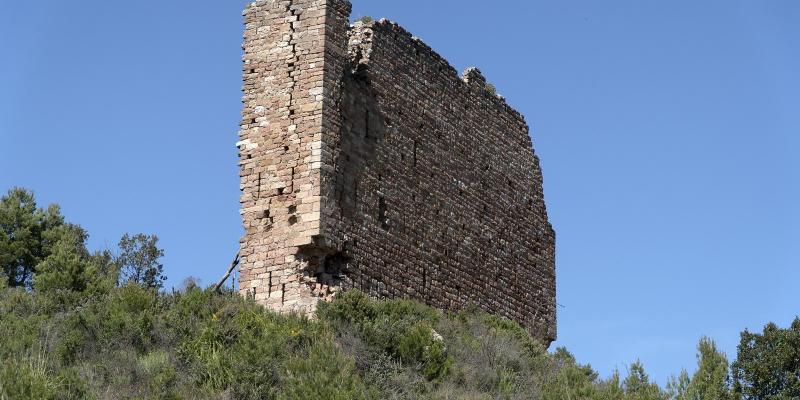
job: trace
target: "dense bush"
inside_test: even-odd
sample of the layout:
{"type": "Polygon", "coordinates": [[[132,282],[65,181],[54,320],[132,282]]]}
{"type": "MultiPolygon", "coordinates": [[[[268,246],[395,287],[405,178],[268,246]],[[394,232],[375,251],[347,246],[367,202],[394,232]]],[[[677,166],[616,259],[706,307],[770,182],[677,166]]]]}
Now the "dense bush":
{"type": "MultiPolygon", "coordinates": [[[[588,366],[579,364],[563,347],[548,353],[516,323],[474,310],[449,315],[409,300],[374,300],[356,291],[347,292],[331,303],[321,304],[317,318],[277,314],[233,293],[217,293],[195,287],[170,293],[131,283],[97,292],[74,292],[70,309],[58,306],[64,292],[51,293],[3,286],[0,293],[0,399],[132,398],[326,399],[685,399],[728,398],[727,362],[706,338],[699,345],[698,373],[664,392],[651,382],[640,363],[632,363],[624,380],[616,374],[604,381],[588,366]]],[[[778,359],[758,347],[768,338],[762,335],[746,341],[748,354],[736,366],[738,387],[750,399],[792,397],[766,397],[758,391],[760,367],[747,365],[765,357],[785,365],[795,358],[778,359]]],[[[770,387],[773,393],[795,390],[791,374],[770,387]]],[[[777,330],[768,326],[767,335],[777,330]]],[[[783,341],[785,347],[796,343],[783,341]]]]}
{"type": "Polygon", "coordinates": [[[262,307],[231,293],[219,294],[194,288],[185,292],[161,293],[137,284],[129,284],[83,300],[71,311],[51,310],[48,294],[4,287],[0,292],[0,358],[3,366],[0,376],[0,398],[205,398],[227,397],[240,399],[371,398],[375,396],[356,373],[353,360],[336,347],[330,330],[322,324],[297,316],[283,316],[265,311],[262,307]]]}
{"type": "Polygon", "coordinates": [[[333,303],[321,305],[317,320],[294,315],[277,315],[238,295],[191,288],[181,292],[163,293],[139,284],[128,284],[102,292],[72,293],[75,306],[68,310],[54,306],[53,293],[5,287],[0,290],[0,355],[3,367],[0,377],[0,398],[203,398],[270,399],[499,398],[547,398],[547,391],[579,394],[597,385],[596,374],[587,367],[578,366],[564,349],[548,355],[522,328],[511,322],[475,311],[448,315],[408,300],[376,301],[357,291],[346,293],[333,303]]]}
{"type": "Polygon", "coordinates": [[[107,251],[91,253],[85,248],[87,233],[78,226],[65,222],[56,206],[38,209],[30,192],[14,188],[0,200],[0,399],[330,399],[524,399],[673,400],[787,399],[800,397],[800,318],[785,330],[768,323],[761,335],[744,331],[730,380],[728,360],[709,338],[702,338],[698,346],[698,370],[690,377],[686,370],[670,381],[665,392],[650,380],[640,361],[630,365],[625,379],[617,373],[603,380],[589,365],[582,365],[563,347],[547,353],[519,324],[472,309],[451,315],[410,300],[374,300],[355,290],[341,294],[333,302],[320,304],[316,318],[274,313],[234,293],[203,290],[187,278],[186,290],[162,292],[163,268],[155,235],[124,236],[117,256],[107,251]]]}

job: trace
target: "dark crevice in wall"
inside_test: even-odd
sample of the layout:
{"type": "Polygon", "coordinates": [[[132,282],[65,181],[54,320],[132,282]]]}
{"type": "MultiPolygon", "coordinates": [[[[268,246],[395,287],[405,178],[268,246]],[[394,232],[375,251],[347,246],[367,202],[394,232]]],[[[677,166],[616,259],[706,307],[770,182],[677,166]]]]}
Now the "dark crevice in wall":
{"type": "Polygon", "coordinates": [[[382,196],[379,197],[378,214],[378,221],[380,225],[383,230],[388,230],[389,228],[388,220],[386,214],[387,208],[385,198],[382,196]]]}
{"type": "MultiPolygon", "coordinates": [[[[287,60],[287,72],[291,81],[291,85],[288,91],[288,104],[290,125],[297,124],[296,120],[294,106],[294,93],[298,84],[298,79],[294,73],[296,69],[295,64],[300,61],[297,52],[297,35],[295,24],[300,18],[296,8],[293,5],[293,1],[289,0],[286,6],[286,10],[293,19],[289,22],[290,35],[288,43],[291,49],[291,58],[287,60]]],[[[289,179],[289,184],[293,187],[294,171],[292,168],[292,173],[289,179]]],[[[286,133],[283,142],[288,143],[288,133],[286,133]]],[[[289,146],[285,144],[284,153],[288,152],[289,146]]]]}
{"type": "Polygon", "coordinates": [[[412,165],[414,167],[418,166],[417,165],[417,140],[412,140],[412,165]]]}

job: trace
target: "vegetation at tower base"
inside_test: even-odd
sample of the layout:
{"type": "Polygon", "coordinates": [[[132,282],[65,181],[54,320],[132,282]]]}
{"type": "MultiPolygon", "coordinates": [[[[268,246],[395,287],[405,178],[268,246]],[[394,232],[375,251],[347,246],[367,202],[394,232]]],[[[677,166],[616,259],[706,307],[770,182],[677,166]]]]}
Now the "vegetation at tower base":
{"type": "Polygon", "coordinates": [[[314,319],[296,315],[280,315],[236,293],[202,289],[190,278],[181,290],[162,291],[153,282],[163,282],[159,267],[154,280],[130,279],[119,271],[130,260],[146,260],[135,265],[157,267],[162,253],[152,236],[127,236],[117,251],[89,252],[85,245],[87,233],[77,225],[66,222],[56,206],[38,209],[31,192],[13,188],[0,202],[0,258],[4,270],[0,276],[0,399],[160,398],[165,399],[593,399],[792,399],[800,397],[797,380],[800,375],[800,318],[785,330],[769,323],[761,334],[745,331],[728,379],[728,361],[709,338],[699,340],[697,371],[690,376],[685,370],[662,390],[652,382],[639,360],[630,365],[624,377],[617,373],[603,380],[590,366],[581,364],[564,347],[548,352],[519,324],[472,307],[457,313],[447,313],[407,299],[376,300],[356,290],[343,293],[330,303],[322,303],[314,319]]]}

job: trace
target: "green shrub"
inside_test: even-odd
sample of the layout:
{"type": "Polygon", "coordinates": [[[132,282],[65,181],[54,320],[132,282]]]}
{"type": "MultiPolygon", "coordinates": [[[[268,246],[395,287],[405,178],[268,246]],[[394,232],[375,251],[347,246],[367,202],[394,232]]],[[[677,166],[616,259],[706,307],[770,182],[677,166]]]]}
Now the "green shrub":
{"type": "MultiPolygon", "coordinates": [[[[411,300],[375,300],[357,291],[344,292],[334,302],[320,304],[315,321],[298,315],[278,315],[241,296],[190,287],[182,292],[163,293],[141,285],[129,284],[77,298],[74,307],[66,308],[54,303],[57,298],[48,293],[5,287],[0,292],[0,366],[0,398],[102,398],[113,392],[115,398],[175,399],[179,398],[292,399],[561,399],[565,398],[606,399],[643,398],[634,378],[601,381],[590,367],[581,365],[563,348],[549,354],[517,323],[473,309],[449,315],[411,300]]],[[[655,394],[657,388],[648,382],[646,397],[655,394]]]]}
{"type": "Polygon", "coordinates": [[[168,352],[161,350],[156,350],[139,357],[137,368],[142,381],[147,383],[150,387],[150,391],[156,393],[169,393],[176,380],[176,373],[168,352]]]}
{"type": "Polygon", "coordinates": [[[377,392],[374,388],[367,387],[357,373],[353,360],[336,349],[331,340],[321,340],[306,347],[303,352],[291,358],[285,365],[286,373],[282,378],[281,390],[276,397],[281,400],[328,399],[339,400],[378,399],[377,392]]]}
{"type": "Polygon", "coordinates": [[[415,324],[409,328],[398,337],[398,342],[396,348],[396,353],[402,361],[409,364],[418,363],[422,365],[422,372],[425,377],[432,380],[443,377],[447,372],[452,360],[448,357],[445,346],[442,340],[436,338],[433,330],[427,322],[423,321],[415,324]]]}
{"type": "Polygon", "coordinates": [[[111,294],[104,303],[100,305],[99,310],[103,318],[99,320],[100,326],[98,335],[105,345],[110,346],[130,347],[140,352],[144,352],[153,341],[155,332],[154,328],[159,310],[157,309],[158,295],[154,290],[133,284],[128,284],[122,286],[111,294]]]}
{"type": "Polygon", "coordinates": [[[6,359],[0,366],[0,399],[17,399],[21,400],[28,399],[34,400],[45,399],[60,399],[65,398],[69,399],[92,398],[86,391],[86,385],[77,375],[74,371],[67,369],[55,372],[49,368],[47,360],[42,355],[19,360],[12,358],[6,359]]]}
{"type": "Polygon", "coordinates": [[[398,299],[394,300],[378,301],[371,299],[360,291],[352,290],[341,295],[331,304],[321,304],[317,314],[320,320],[330,323],[341,330],[352,325],[366,344],[399,360],[405,365],[415,367],[429,380],[439,379],[447,373],[450,363],[443,341],[435,339],[432,326],[438,322],[440,315],[438,311],[414,301],[398,299]]]}

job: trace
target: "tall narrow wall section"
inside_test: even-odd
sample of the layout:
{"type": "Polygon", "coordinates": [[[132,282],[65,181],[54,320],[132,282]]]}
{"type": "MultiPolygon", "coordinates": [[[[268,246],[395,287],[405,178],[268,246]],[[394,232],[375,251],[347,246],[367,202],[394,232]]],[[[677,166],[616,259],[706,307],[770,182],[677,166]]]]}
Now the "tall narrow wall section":
{"type": "Polygon", "coordinates": [[[244,235],[241,242],[240,291],[277,310],[311,312],[320,299],[329,299],[338,291],[356,288],[377,297],[410,297],[442,309],[458,309],[473,304],[521,323],[546,344],[555,339],[555,234],[548,220],[542,193],[542,175],[523,117],[489,89],[478,69],[468,69],[461,78],[443,58],[399,26],[386,20],[349,25],[350,3],[345,0],[259,0],[245,9],[243,114],[239,142],[244,235]]]}

